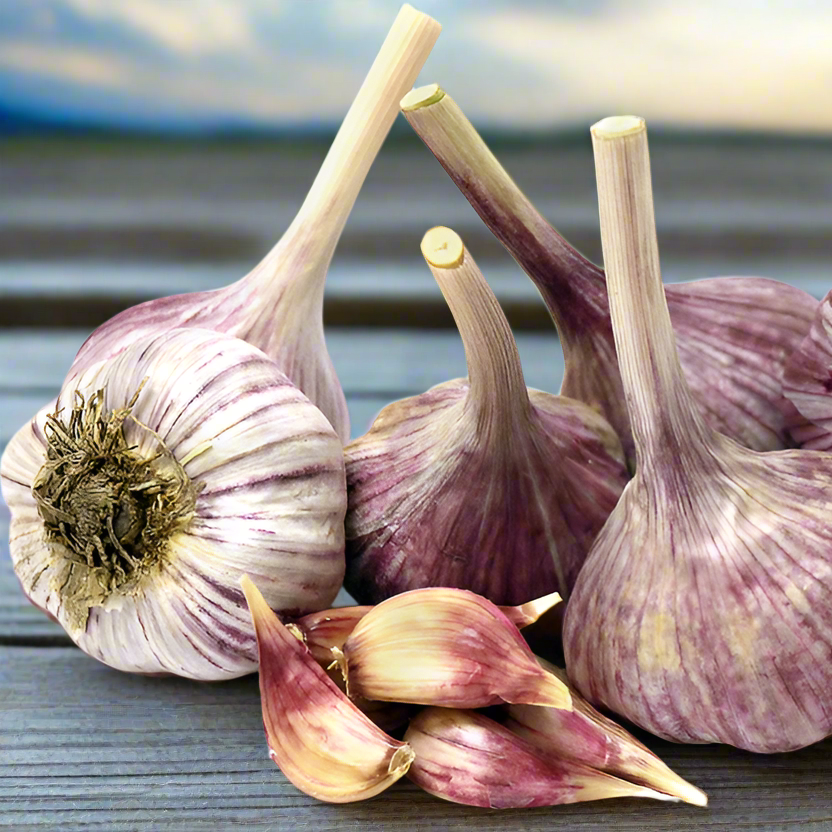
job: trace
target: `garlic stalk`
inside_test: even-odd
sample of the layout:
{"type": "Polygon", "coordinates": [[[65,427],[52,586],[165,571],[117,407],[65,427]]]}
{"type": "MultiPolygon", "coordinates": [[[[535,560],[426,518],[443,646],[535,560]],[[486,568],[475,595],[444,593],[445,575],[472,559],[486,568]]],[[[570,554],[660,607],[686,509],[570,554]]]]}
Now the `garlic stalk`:
{"type": "Polygon", "coordinates": [[[376,606],[359,621],[341,649],[332,648],[333,655],[342,669],[349,695],[378,700],[449,707],[477,708],[505,702],[535,704],[567,709],[571,707],[568,688],[556,677],[540,667],[514,624],[491,602],[471,592],[447,588],[413,590],[393,597],[376,606]]]}
{"type": "MultiPolygon", "coordinates": [[[[588,261],[551,227],[509,177],[455,102],[435,84],[413,90],[400,102],[406,118],[490,229],[537,286],[558,328],[565,357],[565,372],[561,393],[589,404],[603,414],[620,436],[629,460],[633,457],[632,437],[616,355],[603,270],[588,261]]],[[[793,446],[788,429],[802,420],[783,395],[781,381],[784,361],[799,345],[810,326],[816,303],[810,295],[786,284],[764,278],[730,277],[667,285],[665,289],[683,371],[704,419],[712,428],[753,449],[772,450],[793,446]]]]}
{"type": "MultiPolygon", "coordinates": [[[[328,666],[332,661],[331,648],[341,648],[360,620],[374,608],[370,606],[353,606],[330,609],[308,614],[291,623],[289,627],[296,627],[298,633],[315,659],[321,663],[328,666]]],[[[557,593],[552,593],[519,606],[502,606],[499,610],[519,629],[531,625],[562,600],[557,593]]]]}
{"type": "Polygon", "coordinates": [[[450,586],[472,590],[499,604],[518,604],[549,590],[567,595],[595,538],[629,478],[620,442],[604,419],[580,402],[526,388],[515,342],[500,306],[458,234],[439,226],[427,232],[421,244],[423,254],[453,314],[465,347],[469,378],[443,383],[416,397],[394,403],[383,410],[367,434],[345,448],[349,504],[347,520],[347,589],[361,602],[377,602],[403,591],[427,586],[450,586]]]}
{"type": "Polygon", "coordinates": [[[263,350],[327,417],[344,443],[350,438],[349,420],[345,399],[326,348],[322,315],[324,287],[329,265],[342,232],[364,180],[398,112],[398,100],[411,87],[435,43],[441,28],[437,22],[406,4],[401,9],[364,82],[346,116],[300,211],[279,242],[245,278],[223,289],[157,299],[126,310],[99,327],[82,346],[69,373],[78,374],[100,360],[110,358],[141,337],[176,327],[193,326],[234,335],[263,350]]]}
{"type": "Polygon", "coordinates": [[[264,353],[245,342],[210,331],[188,327],[141,339],[112,358],[95,364],[66,382],[55,403],[45,408],[10,441],[0,464],[3,496],[11,512],[10,550],[14,568],[28,598],[57,619],[80,649],[114,668],[143,673],[168,673],[200,679],[224,679],[252,672],[257,666],[254,633],[237,582],[243,571],[255,576],[272,608],[296,615],[330,605],[344,576],[343,527],[346,499],[341,442],[325,418],[264,353]]]}
{"type": "Polygon", "coordinates": [[[542,667],[560,678],[571,689],[572,711],[526,705],[511,705],[506,708],[508,716],[504,726],[546,754],[561,760],[570,759],[628,781],[646,786],[694,805],[707,806],[707,796],[674,772],[654,754],[627,731],[595,710],[569,685],[565,672],[538,657],[542,667]]]}
{"type": "Polygon", "coordinates": [[[829,499],[832,492],[832,456],[801,450],[761,453],[745,449],[706,424],[682,373],[660,275],[645,124],[641,118],[624,116],[602,120],[592,128],[598,184],[602,239],[616,343],[637,453],[638,469],[597,540],[578,579],[565,615],[564,646],[569,678],[583,695],[662,737],[683,742],[721,742],[758,752],[777,752],[800,748],[832,734],[832,551],[829,499]]]}
{"type": "Polygon", "coordinates": [[[263,718],[270,756],[289,780],[302,791],[322,801],[344,803],[370,798],[380,793],[406,773],[414,757],[410,746],[387,735],[358,710],[332,682],[303,645],[280,621],[251,580],[244,575],[241,581],[256,632],[260,664],[260,684],[263,718]]]}
{"type": "Polygon", "coordinates": [[[413,719],[405,735],[416,756],[407,776],[427,792],[443,799],[462,804],[497,809],[547,806],[618,797],[644,797],[667,801],[675,799],[650,789],[606,774],[574,760],[546,754],[492,720],[477,712],[444,708],[427,708],[413,719]]]}
{"type": "Polygon", "coordinates": [[[828,451],[832,450],[832,369],[832,293],[830,291],[818,306],[809,332],[797,350],[790,357],[784,369],[784,394],[795,406],[808,423],[792,430],[792,435],[802,448],[828,451]]]}

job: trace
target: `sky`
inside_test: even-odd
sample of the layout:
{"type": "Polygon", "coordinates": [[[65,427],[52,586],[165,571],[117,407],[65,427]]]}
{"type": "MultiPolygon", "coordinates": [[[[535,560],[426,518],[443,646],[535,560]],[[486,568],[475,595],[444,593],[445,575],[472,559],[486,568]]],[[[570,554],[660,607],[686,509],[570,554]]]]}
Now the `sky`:
{"type": "MultiPolygon", "coordinates": [[[[413,0],[413,5],[437,19],[444,28],[418,83],[440,82],[479,127],[531,129],[585,126],[608,114],[634,113],[666,126],[832,134],[832,0],[489,0],[413,0]]],[[[340,122],[401,5],[400,0],[0,0],[0,107],[109,126],[197,129],[219,125],[284,126],[340,122]]]]}

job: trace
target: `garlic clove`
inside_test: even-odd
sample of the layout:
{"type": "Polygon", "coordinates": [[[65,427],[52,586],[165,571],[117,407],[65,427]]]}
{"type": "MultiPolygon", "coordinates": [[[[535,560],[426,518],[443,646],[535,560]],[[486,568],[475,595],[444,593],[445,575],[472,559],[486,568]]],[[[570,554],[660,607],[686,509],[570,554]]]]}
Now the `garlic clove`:
{"type": "MultiPolygon", "coordinates": [[[[409,92],[400,103],[406,118],[486,224],[537,286],[559,330],[566,365],[561,394],[587,403],[602,413],[619,435],[630,462],[635,457],[632,435],[615,348],[604,272],[581,255],[549,225],[503,169],[454,100],[435,83],[409,92]]],[[[789,430],[803,421],[782,393],[782,367],[808,331],[816,303],[811,296],[794,287],[769,279],[731,277],[666,285],[665,290],[683,370],[705,420],[712,428],[756,450],[775,450],[794,446],[789,430]]]]}
{"type": "Polygon", "coordinates": [[[476,712],[443,708],[427,708],[413,719],[405,735],[416,756],[407,776],[427,792],[443,799],[462,804],[497,809],[547,806],[618,797],[644,797],[662,800],[673,800],[669,796],[595,770],[572,759],[561,759],[541,753],[537,748],[490,719],[476,712]]]}
{"type": "Polygon", "coordinates": [[[338,803],[354,802],[375,796],[401,778],[408,770],[414,755],[410,746],[387,735],[362,714],[330,680],[299,639],[282,624],[251,580],[245,575],[240,581],[256,632],[260,666],[260,685],[264,724],[270,756],[289,780],[303,792],[323,801],[338,803]]]}
{"type": "Polygon", "coordinates": [[[516,627],[497,607],[487,600],[468,591],[448,588],[428,588],[403,593],[381,603],[360,619],[341,650],[334,647],[332,651],[343,672],[349,695],[377,700],[451,707],[484,707],[505,702],[537,704],[566,709],[571,708],[568,688],[556,677],[540,668],[516,627]]]}
{"type": "Polygon", "coordinates": [[[501,308],[458,234],[441,226],[426,233],[421,249],[455,317],[466,350],[469,378],[451,381],[384,408],[368,433],[345,448],[348,491],[346,588],[360,601],[376,603],[399,592],[427,586],[449,586],[472,590],[499,604],[519,604],[547,590],[569,593],[592,543],[618,499],[629,475],[615,431],[598,414],[579,402],[526,388],[514,339],[501,308]]]}
{"type": "Polygon", "coordinates": [[[792,430],[792,435],[802,448],[827,451],[832,450],[832,383],[832,339],[829,334],[832,329],[832,291],[817,306],[811,328],[800,346],[790,357],[785,369],[783,382],[785,395],[809,423],[792,430]]]}
{"type": "Polygon", "coordinates": [[[332,603],[343,577],[343,524],[346,502],[342,447],[328,421],[263,353],[241,340],[190,327],[143,339],[110,360],[99,362],[65,384],[56,402],[44,409],[11,440],[0,463],[4,498],[11,511],[10,550],[15,571],[29,599],[57,619],[80,648],[114,668],[143,673],[170,673],[200,679],[229,678],[256,670],[255,636],[236,581],[244,571],[256,576],[273,608],[297,615],[332,603]],[[121,413],[121,427],[103,444],[102,424],[121,413]],[[78,433],[72,454],[60,436],[78,433]],[[79,451],[92,444],[97,435],[101,452],[79,451]],[[121,464],[135,467],[128,476],[121,464]],[[80,428],[79,419],[92,420],[80,428]]]}
{"type": "Polygon", "coordinates": [[[679,776],[626,730],[598,712],[569,685],[565,672],[538,657],[539,663],[569,686],[572,699],[572,711],[526,705],[510,705],[506,708],[508,716],[504,726],[546,754],[562,760],[572,760],[631,782],[643,785],[683,801],[700,806],[707,805],[707,795],[679,776]]]}
{"type": "Polygon", "coordinates": [[[99,360],[109,358],[144,336],[177,327],[194,326],[236,336],[263,350],[327,417],[344,443],[350,439],[349,418],[343,392],[326,348],[322,316],[323,295],[327,271],[339,239],[367,173],[397,115],[399,98],[412,86],[440,33],[440,24],[405,3],[396,18],[337,135],[298,214],[279,242],[246,277],[224,289],[157,299],[126,310],[99,327],[82,346],[69,372],[79,374],[99,360]]]}
{"type": "MultiPolygon", "coordinates": [[[[321,663],[328,666],[332,661],[331,647],[342,648],[346,640],[352,632],[360,619],[372,610],[372,606],[353,606],[329,609],[308,614],[294,621],[291,626],[297,627],[299,634],[315,659],[321,663]]],[[[519,629],[532,624],[561,601],[559,593],[552,593],[519,606],[506,606],[500,607],[501,612],[519,629]]]]}
{"type": "Polygon", "coordinates": [[[801,748],[832,734],[832,709],[827,692],[832,688],[832,533],[828,517],[832,480],[832,459],[828,454],[801,450],[761,453],[743,448],[706,425],[679,365],[659,268],[646,133],[643,120],[630,116],[602,121],[593,127],[603,246],[616,340],[638,459],[637,471],[597,540],[578,579],[565,614],[564,648],[569,678],[582,695],[662,737],[681,742],[721,742],[764,754],[801,748]]]}

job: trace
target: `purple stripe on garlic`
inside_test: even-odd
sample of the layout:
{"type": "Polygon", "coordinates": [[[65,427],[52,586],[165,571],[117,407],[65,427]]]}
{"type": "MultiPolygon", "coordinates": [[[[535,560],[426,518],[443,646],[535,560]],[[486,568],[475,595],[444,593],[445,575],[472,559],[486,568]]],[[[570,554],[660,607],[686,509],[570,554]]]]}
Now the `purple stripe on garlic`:
{"type": "Polygon", "coordinates": [[[602,417],[580,402],[526,388],[514,338],[500,306],[459,236],[442,226],[426,233],[421,249],[453,314],[465,347],[469,378],[445,382],[420,395],[391,404],[382,411],[368,433],[345,448],[349,504],[347,519],[347,589],[362,603],[376,603],[402,591],[431,586],[448,586],[471,590],[499,604],[519,604],[548,591],[568,595],[594,539],[618,499],[629,476],[617,435],[602,417]]]}
{"type": "MultiPolygon", "coordinates": [[[[244,572],[256,577],[271,607],[295,615],[330,606],[343,578],[343,520],[347,502],[341,443],[323,415],[287,379],[266,355],[243,341],[191,327],[140,340],[111,359],[99,362],[65,383],[59,398],[19,431],[6,448],[0,467],[4,497],[12,513],[10,550],[15,570],[30,600],[54,616],[83,650],[117,669],[147,673],[169,673],[201,679],[231,678],[257,669],[254,633],[237,581],[244,572]],[[87,466],[83,479],[76,479],[71,465],[60,464],[57,480],[46,463],[56,452],[55,431],[64,431],[97,400],[103,417],[130,408],[114,440],[125,444],[127,458],[163,478],[177,469],[186,482],[183,521],[157,537],[149,505],[138,484],[122,492],[111,514],[112,529],[89,526],[88,507],[98,505],[98,488],[120,488],[123,480],[97,463],[87,466]],[[44,518],[67,516],[61,529],[44,518]]],[[[155,500],[164,498],[158,484],[144,491],[155,500]]]]}
{"type": "Polygon", "coordinates": [[[758,453],[715,432],[704,420],[682,372],[660,276],[645,125],[642,119],[629,116],[602,120],[593,129],[602,236],[616,342],[638,460],[637,471],[598,538],[579,577],[565,615],[564,646],[569,678],[584,696],[660,736],[680,742],[720,742],[759,752],[782,752],[806,746],[832,734],[832,529],[829,518],[832,460],[829,454],[798,450],[758,453]]]}
{"type": "MultiPolygon", "coordinates": [[[[561,393],[591,405],[604,415],[620,436],[629,460],[633,460],[634,447],[616,353],[603,270],[582,257],[540,214],[503,169],[454,100],[434,84],[410,92],[401,102],[404,115],[483,220],[537,286],[559,331],[565,358],[565,373],[561,393]]],[[[792,286],[763,278],[731,277],[668,285],[665,290],[683,371],[707,424],[746,446],[758,450],[775,450],[794,446],[789,430],[803,421],[782,392],[783,365],[808,331],[816,303],[811,296],[792,286]]]]}
{"type": "Polygon", "coordinates": [[[99,360],[110,358],[143,337],[178,327],[195,327],[213,330],[240,338],[263,350],[310,400],[319,407],[345,443],[350,438],[349,419],[343,392],[326,348],[322,318],[323,296],[327,272],[341,233],[368,172],[398,112],[398,101],[414,82],[442,29],[436,21],[405,4],[401,9],[346,117],[298,214],[279,242],[248,275],[224,289],[156,299],[124,311],[99,327],[82,346],[69,373],[79,374],[99,360]]]}

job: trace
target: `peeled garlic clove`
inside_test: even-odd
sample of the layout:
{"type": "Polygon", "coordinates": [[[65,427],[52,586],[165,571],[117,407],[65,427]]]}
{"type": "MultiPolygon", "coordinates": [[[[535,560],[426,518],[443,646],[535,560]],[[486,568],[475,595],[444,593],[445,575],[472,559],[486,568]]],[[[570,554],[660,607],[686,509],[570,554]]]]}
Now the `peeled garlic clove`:
{"type": "Polygon", "coordinates": [[[496,606],[487,600],[468,591],[448,588],[418,589],[395,596],[376,606],[360,620],[340,651],[333,647],[333,654],[340,663],[350,696],[362,696],[369,699],[450,707],[484,707],[505,702],[538,704],[561,708],[570,708],[570,697],[567,687],[557,678],[540,667],[517,629],[496,606]]]}
{"type": "Polygon", "coordinates": [[[327,417],[344,443],[350,438],[349,420],[345,398],[326,348],[322,316],[324,287],[327,272],[339,239],[367,173],[397,115],[399,98],[412,86],[442,29],[436,21],[405,4],[401,9],[345,119],[295,220],[263,261],[241,280],[221,290],[161,298],[126,310],[99,327],[80,349],[70,372],[78,374],[100,360],[109,358],[144,336],[177,327],[193,326],[234,335],[263,350],[327,417]]]}
{"type": "Polygon", "coordinates": [[[42,411],[11,440],[0,463],[4,499],[12,512],[10,550],[15,571],[29,599],[55,617],[80,648],[113,668],[144,673],[169,673],[200,679],[228,679],[257,669],[254,633],[237,583],[242,572],[256,576],[271,607],[296,615],[331,604],[344,576],[343,527],[346,499],[341,442],[323,415],[261,351],[238,339],[189,327],[142,339],[115,357],[94,365],[65,383],[56,403],[42,411]]]}
{"type": "MultiPolygon", "coordinates": [[[[311,653],[321,664],[328,665],[332,662],[331,648],[341,648],[361,618],[372,610],[372,605],[335,608],[309,614],[293,622],[311,653]]],[[[561,601],[559,593],[552,593],[519,606],[504,606],[499,609],[518,629],[532,624],[561,601]]]]}
{"type": "Polygon", "coordinates": [[[793,429],[792,434],[803,448],[828,451],[832,449],[832,339],[829,334],[832,329],[832,292],[830,292],[817,307],[810,331],[799,347],[791,356],[785,368],[783,385],[785,394],[809,424],[793,429]]]}
{"type": "MultiPolygon", "coordinates": [[[[557,326],[562,343],[566,367],[561,393],[589,404],[603,414],[621,438],[628,459],[634,459],[633,439],[615,347],[603,270],[588,261],[552,228],[513,182],[451,97],[434,84],[409,92],[400,103],[407,119],[489,228],[537,286],[557,326]]],[[[774,450],[794,446],[788,430],[802,421],[783,394],[781,381],[784,362],[799,345],[809,328],[816,303],[810,295],[786,284],[762,278],[729,278],[670,284],[665,289],[683,371],[708,426],[755,450],[774,450]]]]}
{"type": "Polygon", "coordinates": [[[651,789],[618,779],[570,759],[560,760],[542,753],[535,747],[492,720],[476,712],[443,708],[427,708],[413,719],[405,735],[415,754],[408,777],[427,792],[443,799],[462,804],[496,809],[547,806],[618,797],[645,797],[663,800],[672,799],[651,789]]]}
{"type": "Polygon", "coordinates": [[[603,246],[617,347],[637,452],[638,469],[591,551],[565,613],[564,646],[569,679],[590,702],[604,706],[659,736],[682,742],[722,742],[760,753],[798,749],[832,734],[832,526],[829,515],[832,486],[832,456],[812,451],[753,452],[716,433],[703,419],[681,371],[661,282],[644,121],[633,116],[605,119],[593,127],[603,246]]]}
{"type": "MultiPolygon", "coordinates": [[[[707,795],[679,776],[627,731],[597,711],[570,687],[572,711],[527,705],[507,705],[508,718],[504,726],[546,754],[561,760],[572,760],[626,780],[652,788],[667,795],[695,805],[707,806],[707,795]]],[[[565,673],[560,669],[538,658],[541,665],[569,686],[565,673]]]]}
{"type": "Polygon", "coordinates": [[[512,332],[498,303],[459,236],[441,226],[426,233],[421,249],[452,311],[465,346],[469,375],[386,407],[367,434],[345,448],[349,504],[347,520],[347,590],[360,601],[376,603],[399,592],[427,586],[450,586],[472,590],[499,604],[519,604],[547,590],[568,594],[592,544],[629,478],[623,452],[613,429],[597,414],[579,402],[526,388],[512,332]]]}
{"type": "Polygon", "coordinates": [[[407,772],[414,756],[411,747],[388,736],[363,715],[330,680],[299,639],[282,624],[251,580],[245,575],[241,581],[256,632],[260,664],[260,685],[264,724],[270,756],[289,780],[302,791],[322,801],[341,803],[363,800],[379,794],[407,772]]]}

